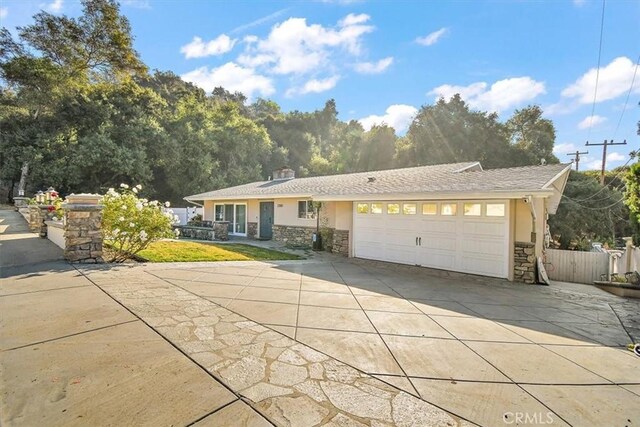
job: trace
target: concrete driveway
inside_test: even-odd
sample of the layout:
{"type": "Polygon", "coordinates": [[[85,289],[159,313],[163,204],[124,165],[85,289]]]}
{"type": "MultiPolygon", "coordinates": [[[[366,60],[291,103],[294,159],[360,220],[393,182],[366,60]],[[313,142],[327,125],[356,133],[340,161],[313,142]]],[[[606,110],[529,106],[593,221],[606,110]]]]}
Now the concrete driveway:
{"type": "Polygon", "coordinates": [[[502,281],[378,263],[329,258],[325,261],[265,263],[178,264],[147,266],[148,272],[179,287],[223,306],[230,310],[285,334],[296,340],[479,425],[542,424],[553,421],[553,425],[606,425],[635,426],[640,418],[640,358],[623,348],[640,335],[637,326],[638,302],[613,296],[589,286],[558,284],[551,287],[519,285],[502,281]]]}

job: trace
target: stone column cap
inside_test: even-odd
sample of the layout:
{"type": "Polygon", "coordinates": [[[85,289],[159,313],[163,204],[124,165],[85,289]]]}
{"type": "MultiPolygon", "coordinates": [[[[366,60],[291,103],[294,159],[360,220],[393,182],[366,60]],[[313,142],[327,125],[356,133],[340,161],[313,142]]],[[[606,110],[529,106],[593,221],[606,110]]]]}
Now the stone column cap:
{"type": "Polygon", "coordinates": [[[96,205],[98,205],[103,196],[99,194],[82,193],[80,194],[71,194],[66,197],[66,203],[69,204],[96,205]]]}

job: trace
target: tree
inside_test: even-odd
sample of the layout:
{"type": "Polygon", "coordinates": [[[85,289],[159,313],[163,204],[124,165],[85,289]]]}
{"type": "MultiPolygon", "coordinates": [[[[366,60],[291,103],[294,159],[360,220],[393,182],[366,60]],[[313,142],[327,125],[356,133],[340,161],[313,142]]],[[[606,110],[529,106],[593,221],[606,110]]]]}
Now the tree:
{"type": "Polygon", "coordinates": [[[549,217],[549,225],[551,234],[560,244],[563,249],[574,248],[577,241],[584,239],[607,241],[614,244],[615,239],[627,235],[631,231],[628,219],[629,211],[622,202],[623,194],[609,185],[601,186],[597,178],[581,172],[571,171],[564,193],[563,199],[559,206],[557,213],[549,217]]]}
{"type": "Polygon", "coordinates": [[[381,170],[392,168],[396,139],[395,130],[391,127],[383,124],[373,126],[369,131],[364,134],[364,139],[362,142],[362,148],[359,154],[357,167],[359,171],[381,170]]]}
{"type": "Polygon", "coordinates": [[[522,152],[512,156],[513,165],[524,165],[539,164],[543,158],[547,163],[559,163],[559,161],[553,153],[553,149],[555,141],[555,128],[552,121],[548,119],[542,118],[543,110],[538,106],[529,106],[523,109],[515,110],[511,118],[506,122],[506,126],[512,145],[522,152]]]}
{"type": "Polygon", "coordinates": [[[629,219],[631,223],[634,234],[634,238],[636,245],[640,244],[640,161],[637,161],[631,165],[624,176],[625,188],[625,194],[624,192],[625,201],[624,201],[630,212],[629,219]]]}
{"type": "Polygon", "coordinates": [[[141,62],[137,53],[133,48],[133,39],[128,19],[119,13],[119,4],[114,0],[82,0],[83,14],[78,18],[70,18],[64,15],[58,16],[42,11],[34,16],[35,24],[18,28],[20,39],[39,51],[43,58],[48,60],[60,67],[72,77],[113,80],[123,74],[130,75],[141,75],[146,73],[146,66],[141,62]]]}
{"type": "Polygon", "coordinates": [[[471,161],[480,161],[484,167],[489,168],[505,166],[510,166],[511,159],[509,155],[511,148],[506,137],[507,132],[504,125],[498,121],[498,116],[494,113],[472,111],[457,93],[448,102],[442,98],[438,100],[436,104],[423,106],[418,113],[410,126],[405,139],[399,144],[396,157],[398,166],[412,166],[471,161]]]}
{"type": "MultiPolygon", "coordinates": [[[[26,171],[40,169],[34,163],[46,157],[52,146],[59,147],[71,141],[63,130],[67,123],[62,123],[58,114],[64,99],[86,91],[89,84],[100,82],[117,82],[130,76],[146,73],[146,68],[132,47],[131,31],[127,19],[119,14],[119,6],[114,0],[83,0],[83,13],[78,19],[41,12],[34,16],[34,24],[18,29],[19,41],[14,41],[7,29],[0,30],[0,76],[6,86],[4,91],[12,94],[1,99],[4,105],[0,110],[0,126],[3,130],[1,142],[3,146],[14,143],[19,147],[14,152],[14,163],[9,169],[14,175],[18,169],[22,172],[21,182],[25,180],[26,171]],[[16,110],[7,107],[9,101],[22,111],[20,127],[10,126],[16,118],[16,110]]],[[[8,179],[13,180],[18,178],[12,174],[8,179]]]]}

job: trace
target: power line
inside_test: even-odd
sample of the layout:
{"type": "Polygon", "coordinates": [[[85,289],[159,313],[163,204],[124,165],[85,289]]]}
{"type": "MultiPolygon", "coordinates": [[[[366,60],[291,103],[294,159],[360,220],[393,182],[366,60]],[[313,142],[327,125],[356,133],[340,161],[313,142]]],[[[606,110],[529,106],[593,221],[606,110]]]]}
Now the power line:
{"type": "Polygon", "coordinates": [[[595,106],[597,98],[598,85],[599,81],[599,75],[601,62],[601,58],[603,39],[604,22],[605,14],[605,8],[606,0],[603,0],[602,4],[601,23],[599,44],[598,57],[596,73],[596,78],[594,91],[594,95],[591,112],[588,131],[588,135],[587,139],[589,139],[591,133],[593,121],[593,117],[595,112],[595,106]]]}
{"type": "Polygon", "coordinates": [[[583,205],[574,201],[574,200],[567,197],[566,197],[568,200],[576,204],[585,209],[594,210],[602,210],[609,209],[623,201],[625,198],[623,197],[618,200],[610,205],[604,207],[600,207],[596,208],[583,205]]]}
{"type": "Polygon", "coordinates": [[[630,87],[626,97],[622,112],[619,119],[613,135],[613,138],[615,138],[619,129],[622,120],[625,113],[626,109],[634,84],[637,72],[640,65],[640,56],[639,54],[636,64],[630,87]]]}
{"type": "MultiPolygon", "coordinates": [[[[616,181],[620,176],[621,175],[626,172],[624,168],[629,162],[635,158],[635,154],[633,151],[626,163],[620,167],[620,171],[616,174],[609,184],[604,185],[600,190],[588,197],[584,199],[576,200],[571,199],[567,196],[563,196],[575,202],[581,202],[586,201],[591,199],[606,189],[612,183],[616,181]]],[[[601,199],[604,200],[606,199],[601,199]]]]}

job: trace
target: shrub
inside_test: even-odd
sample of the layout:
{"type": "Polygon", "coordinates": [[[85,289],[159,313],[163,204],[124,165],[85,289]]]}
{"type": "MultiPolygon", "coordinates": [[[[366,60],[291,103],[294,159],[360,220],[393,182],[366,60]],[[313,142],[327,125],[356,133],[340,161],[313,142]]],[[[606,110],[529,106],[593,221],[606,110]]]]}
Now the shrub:
{"type": "Polygon", "coordinates": [[[202,224],[203,218],[201,214],[195,214],[187,223],[187,225],[194,226],[202,226],[202,224]]]}
{"type": "Polygon", "coordinates": [[[117,190],[110,188],[101,202],[104,206],[102,224],[102,230],[105,243],[111,247],[113,255],[107,261],[112,262],[122,262],[133,257],[154,241],[164,238],[170,238],[175,236],[171,226],[179,220],[170,209],[163,209],[169,207],[168,201],[163,205],[156,201],[151,201],[138,197],[138,191],[142,189],[140,185],[130,188],[125,184],[121,184],[121,188],[117,190]]]}

